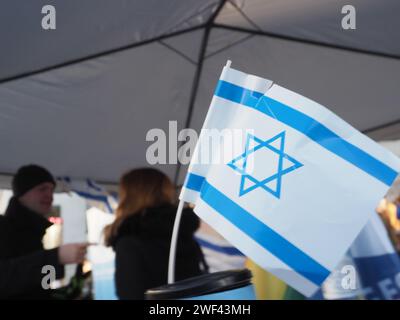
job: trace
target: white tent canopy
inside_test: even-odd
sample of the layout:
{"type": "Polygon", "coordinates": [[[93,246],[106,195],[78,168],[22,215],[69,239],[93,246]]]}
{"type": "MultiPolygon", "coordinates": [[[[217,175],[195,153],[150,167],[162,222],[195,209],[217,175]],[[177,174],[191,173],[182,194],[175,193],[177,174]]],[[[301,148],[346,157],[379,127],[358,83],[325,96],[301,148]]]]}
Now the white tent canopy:
{"type": "MultiPolygon", "coordinates": [[[[234,68],[262,76],[325,105],[354,126],[379,140],[400,138],[400,2],[396,0],[353,0],[352,5],[356,8],[357,30],[343,30],[341,26],[341,9],[349,1],[289,0],[169,0],[84,0],[54,0],[50,3],[56,7],[57,29],[45,31],[41,27],[41,8],[48,2],[40,0],[3,0],[0,12],[0,35],[2,42],[0,65],[0,173],[12,174],[23,164],[36,163],[47,166],[54,174],[114,183],[124,171],[133,167],[147,166],[145,155],[150,143],[145,141],[146,133],[153,128],[168,130],[168,120],[177,120],[179,129],[189,127],[199,130],[204,120],[217,79],[227,59],[232,59],[234,68]]],[[[182,184],[186,170],[176,165],[160,165],[160,169],[182,184]]]]}

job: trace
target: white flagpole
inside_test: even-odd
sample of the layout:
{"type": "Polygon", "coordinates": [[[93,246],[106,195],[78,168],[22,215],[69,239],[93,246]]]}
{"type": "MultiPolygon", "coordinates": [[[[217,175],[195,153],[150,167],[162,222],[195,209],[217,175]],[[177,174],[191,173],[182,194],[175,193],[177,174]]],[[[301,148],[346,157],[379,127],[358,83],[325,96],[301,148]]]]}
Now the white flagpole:
{"type": "MultiPolygon", "coordinates": [[[[182,214],[184,204],[184,200],[180,200],[177,211],[174,223],[171,241],[170,248],[169,258],[168,269],[168,284],[174,283],[175,281],[175,266],[176,254],[178,235],[180,222],[182,214]]],[[[227,68],[230,68],[231,64],[231,60],[227,60],[226,65],[227,68]]]]}
{"type": "Polygon", "coordinates": [[[175,219],[174,224],[171,241],[169,257],[168,274],[168,283],[170,284],[174,282],[175,280],[175,265],[176,251],[178,235],[179,227],[183,209],[184,204],[184,200],[180,200],[177,211],[175,219]]]}

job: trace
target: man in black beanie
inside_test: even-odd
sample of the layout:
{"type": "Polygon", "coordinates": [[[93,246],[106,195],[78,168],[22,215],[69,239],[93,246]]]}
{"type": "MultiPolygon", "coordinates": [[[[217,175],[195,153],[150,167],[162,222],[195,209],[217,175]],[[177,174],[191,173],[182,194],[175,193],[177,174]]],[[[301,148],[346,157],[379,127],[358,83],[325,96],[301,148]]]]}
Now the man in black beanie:
{"type": "MultiPolygon", "coordinates": [[[[13,197],[11,198],[4,216],[0,216],[0,266],[8,261],[15,261],[16,257],[22,261],[32,261],[23,266],[19,266],[21,276],[15,276],[15,272],[11,273],[14,277],[13,282],[16,288],[27,288],[16,295],[8,294],[11,290],[0,287],[0,297],[16,299],[45,299],[50,298],[50,291],[43,287],[41,280],[47,275],[41,273],[42,267],[50,265],[56,272],[56,279],[62,278],[64,274],[63,265],[82,262],[85,256],[87,244],[67,244],[51,250],[44,250],[42,240],[47,228],[52,225],[45,216],[51,211],[56,183],[51,173],[44,168],[36,165],[28,165],[20,168],[15,175],[12,182],[13,197]],[[27,274],[31,275],[28,279],[27,274]],[[29,259],[23,258],[29,256],[29,259]]],[[[1,274],[6,280],[7,274],[1,274]]]]}
{"type": "Polygon", "coordinates": [[[46,169],[36,165],[28,165],[20,168],[15,175],[12,181],[12,185],[13,195],[15,199],[18,199],[19,203],[39,214],[43,216],[50,213],[53,200],[53,195],[56,183],[52,175],[46,169]]]}

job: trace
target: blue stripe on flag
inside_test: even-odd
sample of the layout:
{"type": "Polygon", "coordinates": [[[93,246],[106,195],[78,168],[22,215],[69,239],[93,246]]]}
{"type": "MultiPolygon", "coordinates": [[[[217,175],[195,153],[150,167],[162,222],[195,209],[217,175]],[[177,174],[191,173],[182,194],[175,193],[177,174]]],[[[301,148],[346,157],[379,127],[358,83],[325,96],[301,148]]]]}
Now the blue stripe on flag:
{"type": "Polygon", "coordinates": [[[199,192],[203,183],[205,179],[205,178],[199,175],[191,173],[188,173],[186,179],[184,186],[189,189],[199,192]]]}
{"type": "Polygon", "coordinates": [[[88,187],[92,188],[97,191],[99,192],[103,192],[102,188],[98,187],[100,186],[95,185],[95,184],[92,180],[88,179],[87,178],[87,183],[88,187]]]}
{"type": "Polygon", "coordinates": [[[276,232],[253,216],[253,215],[238,205],[215,188],[205,180],[202,187],[200,196],[202,200],[257,243],[286,264],[296,272],[304,277],[318,286],[329,276],[330,271],[321,265],[305,253],[281,236],[276,232]]]}
{"type": "Polygon", "coordinates": [[[200,246],[217,252],[232,256],[244,256],[244,254],[234,247],[230,247],[222,246],[217,245],[205,240],[198,237],[196,237],[196,241],[198,242],[200,246]]]}
{"type": "Polygon", "coordinates": [[[269,97],[265,96],[261,92],[252,91],[225,81],[220,80],[215,91],[215,95],[222,98],[241,104],[259,111],[293,128],[302,133],[323,147],[367,173],[387,185],[391,186],[398,173],[388,166],[340,137],[321,123],[303,113],[269,97]]]}

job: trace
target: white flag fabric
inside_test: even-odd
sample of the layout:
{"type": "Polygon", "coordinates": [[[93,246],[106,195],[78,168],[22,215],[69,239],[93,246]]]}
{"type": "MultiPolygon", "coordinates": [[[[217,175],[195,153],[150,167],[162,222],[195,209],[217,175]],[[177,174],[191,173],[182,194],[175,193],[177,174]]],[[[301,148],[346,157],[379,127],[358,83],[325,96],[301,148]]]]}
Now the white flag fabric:
{"type": "Polygon", "coordinates": [[[399,159],[352,127],[320,104],[262,78],[225,67],[218,82],[181,194],[180,199],[194,204],[196,214],[220,233],[223,237],[258,264],[307,296],[311,296],[334,269],[365,224],[371,218],[371,213],[397,176],[400,168],[399,159]],[[226,129],[241,130],[244,139],[233,139],[234,150],[232,158],[221,161],[202,162],[202,154],[210,149],[213,157],[223,149],[227,142],[214,143],[210,148],[202,148],[209,137],[205,129],[225,130],[223,137],[228,136],[226,129]]]}

